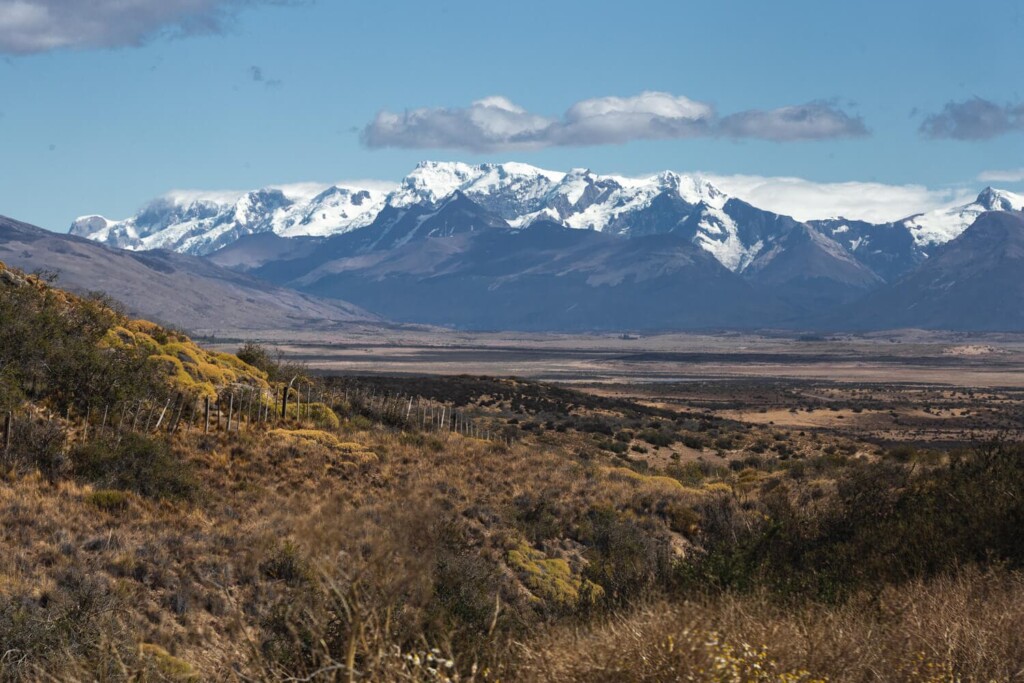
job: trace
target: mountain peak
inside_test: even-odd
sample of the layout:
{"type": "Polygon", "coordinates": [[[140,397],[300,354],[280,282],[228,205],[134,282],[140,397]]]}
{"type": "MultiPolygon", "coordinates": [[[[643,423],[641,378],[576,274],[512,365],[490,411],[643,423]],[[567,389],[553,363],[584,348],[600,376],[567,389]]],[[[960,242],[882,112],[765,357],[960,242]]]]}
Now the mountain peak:
{"type": "Polygon", "coordinates": [[[977,197],[976,203],[989,210],[1020,210],[1024,209],[1024,196],[1003,190],[996,189],[988,185],[977,197]]]}

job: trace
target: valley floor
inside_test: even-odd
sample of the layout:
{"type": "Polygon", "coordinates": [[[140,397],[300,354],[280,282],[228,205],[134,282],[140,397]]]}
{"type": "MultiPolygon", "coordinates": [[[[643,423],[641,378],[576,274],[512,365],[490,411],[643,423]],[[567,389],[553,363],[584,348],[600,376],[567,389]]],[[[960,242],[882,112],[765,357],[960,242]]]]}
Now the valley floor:
{"type": "Polygon", "coordinates": [[[355,327],[335,332],[244,332],[203,340],[210,346],[227,351],[236,349],[240,341],[254,337],[280,348],[291,358],[304,362],[313,370],[325,373],[462,374],[515,377],[564,383],[659,383],[689,380],[755,379],[767,380],[813,380],[831,382],[941,385],[968,388],[1024,388],[1024,335],[999,334],[973,335],[919,331],[899,331],[863,336],[804,337],[733,334],[590,335],[507,333],[469,333],[437,328],[401,327],[383,328],[355,327]]]}

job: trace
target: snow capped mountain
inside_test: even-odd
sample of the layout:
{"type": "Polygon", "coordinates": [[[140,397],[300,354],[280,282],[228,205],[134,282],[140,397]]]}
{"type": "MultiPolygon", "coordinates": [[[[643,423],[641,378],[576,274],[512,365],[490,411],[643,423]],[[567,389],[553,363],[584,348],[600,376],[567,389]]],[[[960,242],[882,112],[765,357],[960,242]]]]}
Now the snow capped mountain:
{"type": "Polygon", "coordinates": [[[389,197],[388,204],[397,208],[419,203],[434,204],[458,190],[488,210],[508,220],[538,209],[552,188],[564,178],[565,174],[546,170],[520,163],[489,164],[471,165],[458,162],[437,162],[427,161],[419,164],[402,182],[398,190],[389,197]]]}
{"type": "Polygon", "coordinates": [[[387,195],[378,190],[331,186],[315,196],[306,205],[300,205],[299,210],[290,213],[281,227],[275,226],[274,232],[284,237],[307,236],[325,236],[356,229],[370,224],[384,205],[387,195]]]}
{"type": "Polygon", "coordinates": [[[964,232],[981,214],[987,211],[1017,211],[1024,210],[1024,195],[1017,194],[988,187],[979,194],[975,201],[967,205],[934,211],[909,217],[900,222],[910,230],[916,244],[922,247],[946,243],[954,239],[964,232]]]}
{"type": "MultiPolygon", "coordinates": [[[[705,179],[668,171],[644,178],[596,174],[587,169],[574,169],[565,174],[520,163],[480,164],[422,161],[394,190],[343,185],[324,186],[292,185],[235,193],[174,193],[153,201],[134,217],[118,222],[94,215],[77,219],[70,232],[111,246],[133,250],[164,249],[199,255],[208,255],[248,235],[268,233],[282,237],[334,237],[353,232],[366,232],[362,237],[346,242],[367,250],[398,244],[405,236],[454,234],[473,229],[473,224],[521,229],[539,221],[550,221],[566,227],[625,237],[673,234],[686,238],[710,254],[729,270],[740,274],[761,257],[773,251],[798,221],[764,210],[727,195],[705,179]],[[461,197],[456,210],[443,208],[452,197],[461,197]],[[430,220],[429,230],[419,225],[430,220]]],[[[836,219],[805,223],[888,282],[918,265],[930,248],[956,238],[985,210],[1024,210],[1024,196],[987,187],[972,204],[926,213],[882,225],[836,219]]]]}
{"type": "Polygon", "coordinates": [[[344,232],[370,224],[384,205],[388,194],[376,189],[344,187],[285,186],[235,194],[173,193],[152,201],[137,215],[122,221],[112,221],[101,216],[85,216],[74,221],[69,233],[122,249],[137,250],[163,249],[198,255],[211,253],[245,235],[271,232],[283,236],[322,236],[344,232]]]}

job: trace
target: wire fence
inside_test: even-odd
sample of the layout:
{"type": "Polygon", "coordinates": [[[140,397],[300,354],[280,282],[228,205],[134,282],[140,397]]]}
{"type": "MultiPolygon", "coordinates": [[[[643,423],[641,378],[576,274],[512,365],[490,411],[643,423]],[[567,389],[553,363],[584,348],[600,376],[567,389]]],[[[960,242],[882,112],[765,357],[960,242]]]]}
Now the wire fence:
{"type": "Polygon", "coordinates": [[[172,435],[182,433],[227,434],[313,422],[319,429],[329,429],[327,408],[342,419],[360,415],[369,420],[398,430],[439,434],[456,434],[466,437],[511,445],[514,435],[452,404],[410,394],[387,392],[353,383],[328,386],[321,381],[294,380],[281,389],[239,384],[219,388],[213,397],[184,391],[114,403],[84,403],[86,411],[58,416],[31,406],[0,413],[1,426],[0,441],[4,463],[17,450],[55,431],[44,427],[58,427],[65,440],[85,441],[101,438],[115,438],[126,433],[159,434],[172,435]]]}

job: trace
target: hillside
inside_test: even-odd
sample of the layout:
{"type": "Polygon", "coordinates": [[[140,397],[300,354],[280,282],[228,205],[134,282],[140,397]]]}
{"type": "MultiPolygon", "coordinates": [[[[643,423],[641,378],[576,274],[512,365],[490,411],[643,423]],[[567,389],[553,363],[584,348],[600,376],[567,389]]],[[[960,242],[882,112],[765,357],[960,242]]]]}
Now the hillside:
{"type": "Polygon", "coordinates": [[[131,252],[108,248],[89,240],[56,233],[0,216],[0,260],[29,272],[39,270],[56,274],[61,286],[82,293],[100,290],[123,304],[134,314],[203,334],[254,329],[330,329],[341,325],[378,322],[376,316],[340,300],[328,301],[271,285],[192,256],[161,251],[131,252]]]}
{"type": "Polygon", "coordinates": [[[1024,327],[1024,214],[1018,212],[985,212],[960,236],[938,249],[916,270],[892,284],[877,290],[852,308],[843,324],[851,328],[914,327],[928,329],[951,329],[975,331],[1019,331],[1024,327]]]}
{"type": "Polygon", "coordinates": [[[695,681],[863,681],[884,670],[889,680],[1007,680],[1024,665],[1020,530],[1023,483],[1020,446],[1007,443],[950,451],[878,446],[850,435],[743,422],[700,407],[662,406],[507,378],[340,377],[315,380],[251,343],[232,354],[212,354],[157,324],[128,320],[98,301],[69,294],[4,266],[0,270],[0,474],[0,681],[73,681],[323,680],[328,681],[676,681],[684,671],[695,681]],[[283,418],[278,410],[285,383],[292,385],[283,418]]]}

